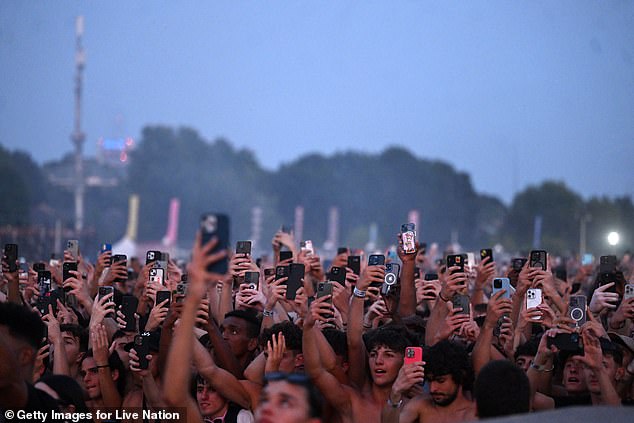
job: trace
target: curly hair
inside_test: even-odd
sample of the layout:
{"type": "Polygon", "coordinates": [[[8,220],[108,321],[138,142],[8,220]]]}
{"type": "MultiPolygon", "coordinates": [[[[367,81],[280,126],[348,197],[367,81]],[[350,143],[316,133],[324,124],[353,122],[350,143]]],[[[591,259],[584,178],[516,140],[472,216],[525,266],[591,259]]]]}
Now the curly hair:
{"type": "Polygon", "coordinates": [[[275,324],[269,328],[263,330],[260,336],[260,346],[264,349],[266,349],[267,342],[272,338],[273,334],[282,333],[285,338],[286,349],[291,351],[302,352],[302,338],[303,334],[302,329],[293,323],[288,321],[285,321],[280,323],[275,324]]]}
{"type": "Polygon", "coordinates": [[[455,383],[462,386],[465,390],[471,390],[473,383],[473,372],[467,351],[463,346],[454,342],[447,340],[442,340],[434,345],[425,349],[424,353],[425,367],[425,374],[428,379],[445,375],[450,375],[455,383]]]}

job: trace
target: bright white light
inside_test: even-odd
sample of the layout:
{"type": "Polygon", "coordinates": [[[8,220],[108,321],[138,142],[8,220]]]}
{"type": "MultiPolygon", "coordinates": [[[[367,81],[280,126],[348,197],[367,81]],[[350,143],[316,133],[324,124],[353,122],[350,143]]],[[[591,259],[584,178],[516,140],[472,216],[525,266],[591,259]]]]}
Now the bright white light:
{"type": "Polygon", "coordinates": [[[616,246],[619,242],[620,238],[619,234],[616,232],[610,232],[607,237],[607,239],[608,243],[612,246],[616,246]]]}

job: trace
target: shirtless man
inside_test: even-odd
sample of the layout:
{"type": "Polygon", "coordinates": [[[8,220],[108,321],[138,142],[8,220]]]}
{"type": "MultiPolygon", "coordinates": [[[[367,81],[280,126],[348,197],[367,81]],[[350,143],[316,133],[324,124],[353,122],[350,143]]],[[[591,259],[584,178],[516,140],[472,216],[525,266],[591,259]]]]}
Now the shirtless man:
{"type": "Polygon", "coordinates": [[[389,399],[383,409],[381,423],[406,423],[428,421],[449,423],[476,420],[476,408],[474,402],[465,395],[465,388],[471,384],[471,372],[467,352],[461,347],[449,341],[444,340],[431,347],[425,349],[424,358],[426,363],[423,368],[423,363],[413,363],[404,365],[392,387],[389,399]],[[424,378],[428,382],[430,394],[417,396],[404,405],[404,394],[415,385],[423,383],[424,378]]]}
{"type": "Polygon", "coordinates": [[[340,383],[336,377],[322,366],[318,350],[318,329],[315,325],[315,321],[324,319],[329,313],[328,297],[317,298],[312,304],[304,323],[304,338],[303,346],[305,371],[327,400],[336,410],[342,422],[378,422],[382,407],[386,403],[393,384],[403,363],[404,352],[409,342],[403,331],[395,328],[381,328],[370,333],[364,346],[362,339],[363,304],[365,293],[371,282],[382,282],[384,277],[384,266],[368,266],[362,274],[355,288],[349,314],[348,338],[350,369],[348,374],[355,387],[340,383]],[[366,364],[369,369],[370,378],[366,377],[366,364]]]}

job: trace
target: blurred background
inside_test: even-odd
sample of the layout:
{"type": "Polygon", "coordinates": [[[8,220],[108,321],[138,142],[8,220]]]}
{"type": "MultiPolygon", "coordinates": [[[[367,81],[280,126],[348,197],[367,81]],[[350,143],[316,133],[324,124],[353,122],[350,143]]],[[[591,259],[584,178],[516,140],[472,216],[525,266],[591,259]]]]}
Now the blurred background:
{"type": "Polygon", "coordinates": [[[187,1],[31,2],[4,0],[0,10],[0,243],[18,242],[21,254],[31,259],[59,255],[68,239],[79,239],[84,254],[94,259],[101,243],[134,242],[141,248],[159,246],[178,255],[190,248],[201,214],[210,210],[231,215],[231,240],[253,239],[255,251],[268,250],[272,236],[282,225],[294,226],[297,241],[310,238],[325,257],[344,246],[374,250],[393,245],[402,222],[416,222],[419,240],[466,251],[495,246],[496,252],[521,253],[539,247],[564,256],[620,254],[632,249],[634,232],[634,2],[557,1],[485,2],[376,1],[306,2],[187,1]]]}

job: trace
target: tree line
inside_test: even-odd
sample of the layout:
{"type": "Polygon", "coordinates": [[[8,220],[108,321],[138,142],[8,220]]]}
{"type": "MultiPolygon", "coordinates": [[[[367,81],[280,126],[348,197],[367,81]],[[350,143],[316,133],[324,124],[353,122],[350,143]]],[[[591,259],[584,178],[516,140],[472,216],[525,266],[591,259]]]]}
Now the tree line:
{"type": "MultiPolygon", "coordinates": [[[[508,207],[493,196],[476,193],[468,174],[456,171],[449,163],[418,158],[404,148],[390,147],[377,155],[350,151],[331,155],[307,154],[271,172],[262,168],[251,150],[234,148],[226,139],[207,141],[193,129],[151,126],[144,128],[136,149],[131,153],[126,175],[118,187],[87,188],[85,204],[86,209],[87,243],[113,242],[123,237],[127,220],[127,203],[130,193],[140,196],[139,240],[157,240],[164,235],[170,198],[177,197],[181,202],[179,241],[184,247],[191,244],[201,213],[208,211],[224,212],[232,216],[232,239],[247,239],[251,233],[251,209],[257,205],[262,211],[262,240],[265,244],[282,224],[293,224],[295,206],[304,206],[304,237],[320,245],[326,240],[328,211],[335,205],[339,211],[340,244],[362,248],[367,241],[369,225],[377,224],[379,246],[391,244],[410,210],[419,210],[421,240],[446,245],[454,235],[464,248],[475,249],[500,243],[509,251],[526,251],[532,248],[535,217],[540,216],[542,224],[541,247],[553,252],[569,255],[578,251],[581,218],[587,220],[587,251],[600,255],[607,251],[605,236],[609,230],[618,230],[622,238],[620,249],[631,247],[634,228],[634,206],[630,197],[611,198],[596,197],[585,200],[562,182],[547,181],[517,193],[508,207]]],[[[0,235],[7,239],[8,227],[53,227],[59,220],[64,228],[73,228],[74,204],[72,190],[51,184],[47,176],[54,169],[73,172],[73,160],[71,154],[39,167],[26,152],[8,150],[0,146],[0,225],[4,228],[0,235]]]]}

